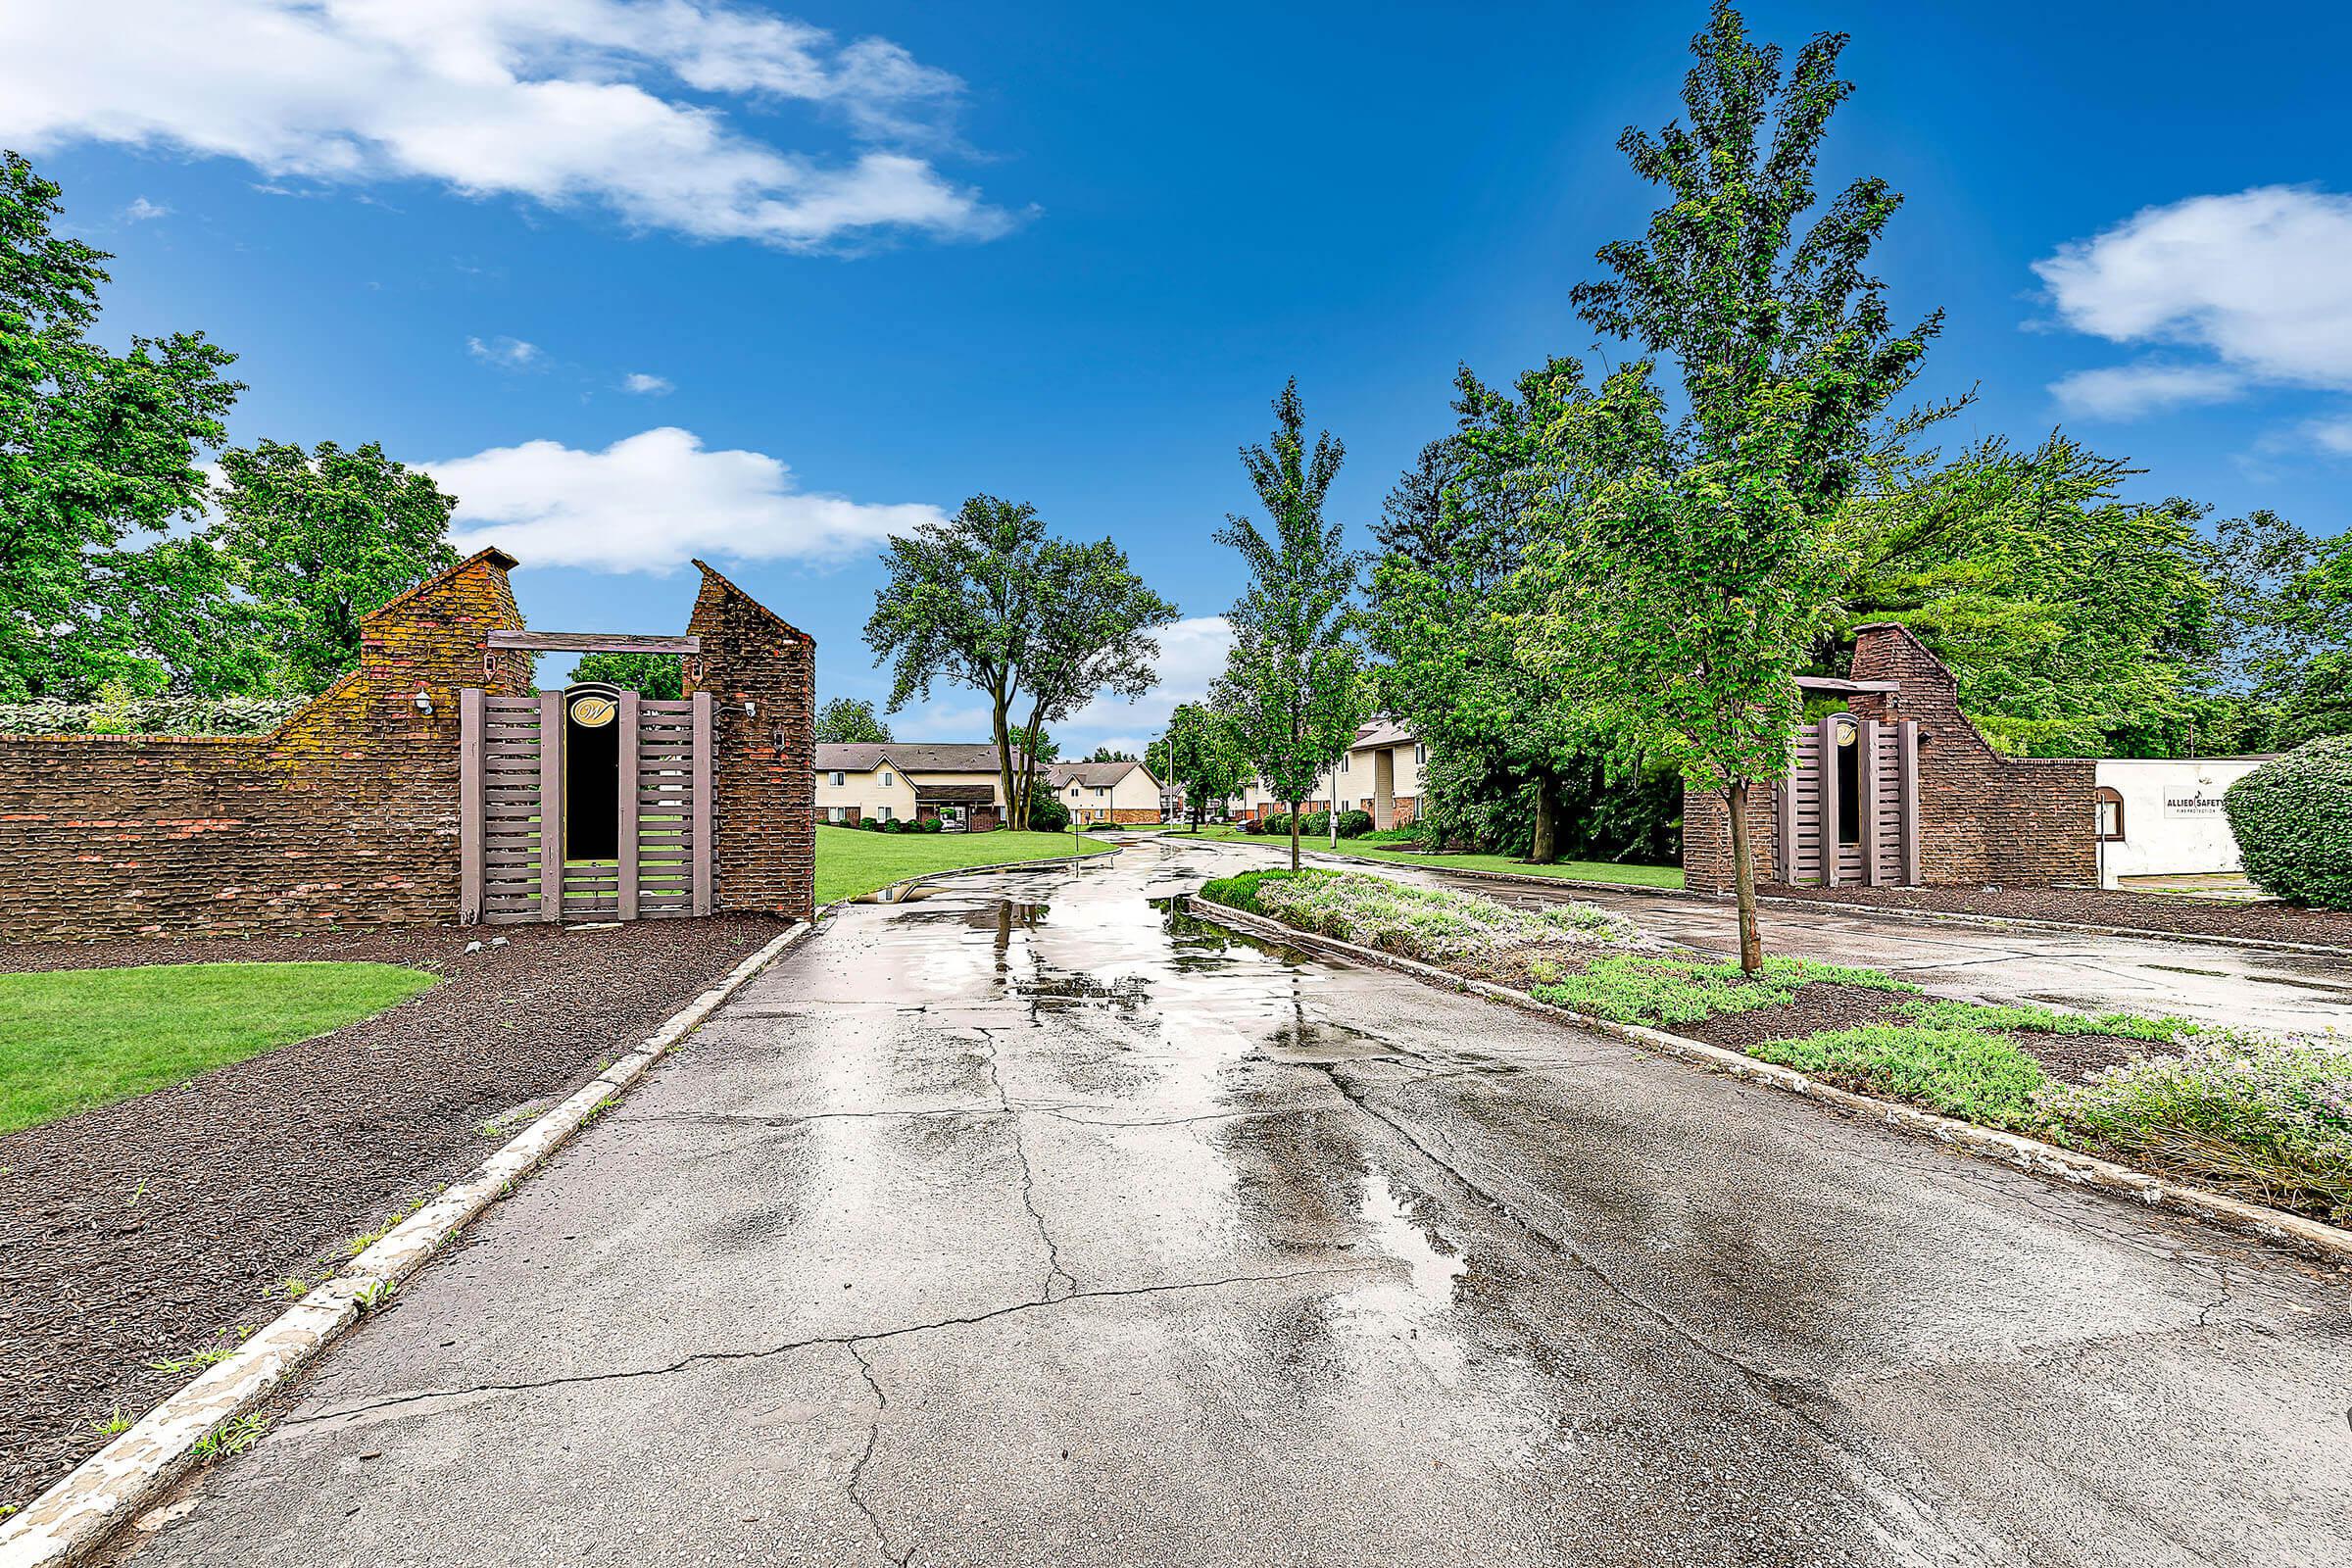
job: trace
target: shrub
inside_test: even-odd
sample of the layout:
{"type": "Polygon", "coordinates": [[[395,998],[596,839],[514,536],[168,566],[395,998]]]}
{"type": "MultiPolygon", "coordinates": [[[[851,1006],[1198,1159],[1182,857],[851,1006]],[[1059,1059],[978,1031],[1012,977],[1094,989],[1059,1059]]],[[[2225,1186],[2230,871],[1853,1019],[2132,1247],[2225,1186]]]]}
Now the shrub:
{"type": "Polygon", "coordinates": [[[943,831],[943,823],[938,817],[920,818],[912,825],[915,831],[925,834],[936,834],[943,831]]]}
{"type": "Polygon", "coordinates": [[[880,831],[887,833],[902,833],[906,830],[903,820],[893,817],[884,819],[879,823],[880,831]]]}
{"type": "Polygon", "coordinates": [[[1319,811],[1304,815],[1301,820],[1299,830],[1303,837],[1318,839],[1329,838],[1331,820],[1329,811],[1319,811]]]}
{"type": "Polygon", "coordinates": [[[882,825],[880,819],[872,817],[861,817],[857,825],[865,831],[879,831],[882,825]]]}
{"type": "Polygon", "coordinates": [[[2258,887],[2295,904],[2352,910],[2352,734],[2318,739],[2246,774],[2227,789],[2223,802],[2248,876],[2258,887]]]}
{"type": "Polygon", "coordinates": [[[2044,1108],[2082,1142],[2104,1147],[2138,1163],[2242,1197],[2341,1222],[2352,1220],[2352,1058],[2323,1043],[2221,1035],[2197,1038],[2181,1055],[2155,1055],[2109,1069],[2079,1086],[2053,1090],[2043,1097],[2044,1108]]]}
{"type": "Polygon", "coordinates": [[[1383,877],[1352,873],[1321,873],[1250,883],[1250,909],[1298,928],[1403,956],[1449,965],[1471,973],[1510,971],[1545,956],[1579,957],[1596,945],[1628,945],[1638,940],[1637,928],[1622,916],[1590,906],[1569,904],[1525,910],[1479,896],[1404,885],[1383,877]]]}
{"type": "Polygon", "coordinates": [[[1058,833],[1069,830],[1070,816],[1067,807],[1053,795],[1041,792],[1032,799],[1028,826],[1031,831],[1058,833]]]}
{"type": "Polygon", "coordinates": [[[1925,1028],[1912,1025],[1871,1025],[1795,1040],[1769,1040],[1746,1046],[1747,1054],[1811,1074],[1852,1080],[1866,1088],[1924,1104],[1944,1114],[1989,1126],[2033,1130],[2047,1121],[2038,1101],[2051,1082],[2036,1058],[2003,1035],[1966,1028],[1925,1028]]]}
{"type": "Polygon", "coordinates": [[[1736,962],[1612,955],[1596,957],[1580,973],[1564,975],[1531,987],[1531,994],[1544,1002],[1599,1017],[1651,1026],[1696,1023],[1711,1017],[1790,1003],[1801,985],[1816,983],[1854,985],[1890,993],[1913,993],[1918,988],[1882,972],[1776,956],[1767,957],[1762,970],[1753,978],[1744,975],[1736,962]]]}
{"type": "Polygon", "coordinates": [[[1200,890],[1200,896],[1212,902],[1249,912],[1262,914],[1269,913],[1258,901],[1258,890],[1267,882],[1328,877],[1334,874],[1326,871],[1275,869],[1249,872],[1208,882],[1200,890]]]}
{"type": "Polygon", "coordinates": [[[1291,816],[1287,812],[1268,815],[1260,818],[1260,832],[1270,836],[1288,837],[1291,830],[1291,816]]]}
{"type": "Polygon", "coordinates": [[[1359,838],[1373,831],[1373,819],[1369,812],[1359,809],[1348,809],[1340,814],[1338,833],[1342,839],[1359,838]]]}

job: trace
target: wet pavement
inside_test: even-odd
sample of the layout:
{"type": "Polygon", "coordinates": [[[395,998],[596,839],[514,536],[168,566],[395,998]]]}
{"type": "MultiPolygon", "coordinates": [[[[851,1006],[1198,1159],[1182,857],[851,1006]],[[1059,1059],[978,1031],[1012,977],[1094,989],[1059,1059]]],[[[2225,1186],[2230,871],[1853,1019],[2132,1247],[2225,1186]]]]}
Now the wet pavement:
{"type": "MultiPolygon", "coordinates": [[[[1848,907],[1767,906],[1759,914],[1767,952],[1887,970],[1941,995],[2000,1004],[2046,1004],[2093,1013],[2115,1010],[2182,1016],[2217,1025],[2285,1032],[2338,1031],[2352,1046],[2352,959],[2200,943],[1940,923],[1855,912],[1848,907]]],[[[1576,887],[1559,892],[1414,867],[1333,861],[1332,867],[1443,885],[1527,906],[1574,899],[1622,911],[1669,941],[1727,957],[1738,952],[1737,912],[1730,901],[1576,887]]],[[[1217,875],[1261,864],[1287,863],[1287,855],[1261,846],[1212,843],[1189,852],[1217,862],[1217,875]]]]}
{"type": "Polygon", "coordinates": [[[1164,908],[1214,858],[1143,846],[1098,864],[946,882],[900,906],[856,907],[764,976],[326,1359],[257,1446],[194,1482],[185,1514],[141,1540],[140,1563],[1417,1564],[2343,1564],[2352,1556],[2352,1276],[1849,1121],[1798,1102],[1400,978],[1255,948],[1164,908]]]}

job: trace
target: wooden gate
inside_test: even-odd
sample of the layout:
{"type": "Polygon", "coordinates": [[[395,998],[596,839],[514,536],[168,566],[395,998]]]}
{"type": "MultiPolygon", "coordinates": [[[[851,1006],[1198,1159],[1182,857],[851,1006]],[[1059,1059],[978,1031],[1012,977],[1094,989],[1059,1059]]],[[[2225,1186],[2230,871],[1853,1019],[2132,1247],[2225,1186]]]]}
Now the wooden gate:
{"type": "Polygon", "coordinates": [[[1790,885],[1915,885],[1920,881],[1918,799],[1918,725],[1909,720],[1888,724],[1835,711],[1797,732],[1788,774],[1777,784],[1777,879],[1790,885]]]}
{"type": "Polygon", "coordinates": [[[461,915],[465,923],[619,919],[710,913],[713,906],[712,710],[708,692],[684,701],[646,700],[635,693],[593,684],[522,698],[495,698],[476,688],[462,691],[461,915]]]}

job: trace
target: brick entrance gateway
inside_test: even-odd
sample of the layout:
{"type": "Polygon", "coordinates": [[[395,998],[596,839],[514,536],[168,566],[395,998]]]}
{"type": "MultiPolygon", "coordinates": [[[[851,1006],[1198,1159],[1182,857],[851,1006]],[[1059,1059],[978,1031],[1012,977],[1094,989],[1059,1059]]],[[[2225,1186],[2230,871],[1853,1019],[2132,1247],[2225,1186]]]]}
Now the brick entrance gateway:
{"type": "MultiPolygon", "coordinates": [[[[365,617],[361,665],[268,735],[239,737],[0,736],[0,938],[231,935],[384,924],[456,922],[469,913],[463,838],[467,806],[461,732],[467,704],[535,704],[528,634],[507,579],[514,558],[485,549],[365,617]]],[[[696,907],[696,866],[708,876],[706,909],[772,911],[805,918],[813,914],[813,642],[698,561],[703,579],[688,630],[698,654],[688,667],[684,727],[707,711],[708,830],[675,859],[687,913],[696,907]]],[[[602,886],[558,891],[565,912],[618,914],[617,870],[610,900],[602,886]]],[[[645,745],[663,800],[672,794],[673,721],[645,745]]],[[[677,904],[667,870],[649,874],[645,904],[677,904]]]]}
{"type": "MultiPolygon", "coordinates": [[[[1818,695],[1841,696],[1847,709],[1799,729],[1788,778],[1750,791],[1748,835],[1758,882],[1804,885],[2047,885],[2096,881],[2095,763],[2087,760],[2019,759],[1998,754],[1960,710],[1952,673],[1906,628],[1883,623],[1858,627],[1851,679],[1800,682],[1818,695]]],[[[1733,886],[1729,811],[1720,792],[1686,792],[1683,867],[1691,890],[1722,893],[1733,886]]]]}

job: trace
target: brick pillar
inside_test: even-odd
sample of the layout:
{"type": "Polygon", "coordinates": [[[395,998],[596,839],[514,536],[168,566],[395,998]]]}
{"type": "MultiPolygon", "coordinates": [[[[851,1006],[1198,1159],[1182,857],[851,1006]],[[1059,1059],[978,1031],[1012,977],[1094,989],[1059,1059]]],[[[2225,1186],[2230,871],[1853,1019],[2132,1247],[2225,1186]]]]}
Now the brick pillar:
{"type": "Polygon", "coordinates": [[[706,564],[696,561],[704,581],[687,630],[702,640],[700,676],[689,675],[688,692],[708,691],[713,698],[715,738],[713,779],[716,855],[716,907],[722,910],[767,910],[806,919],[813,917],[814,792],[814,640],[781,619],[706,564]]]}

